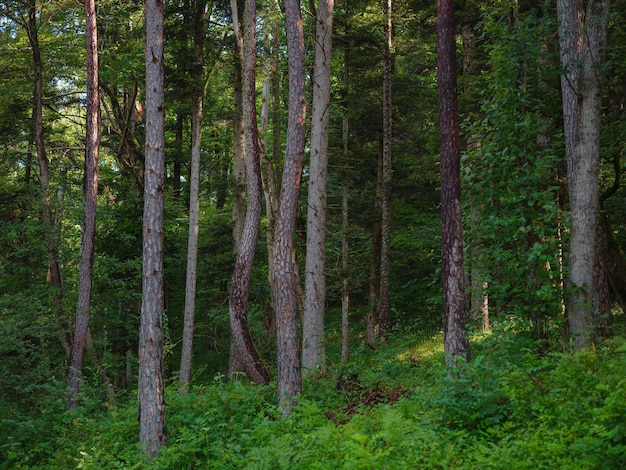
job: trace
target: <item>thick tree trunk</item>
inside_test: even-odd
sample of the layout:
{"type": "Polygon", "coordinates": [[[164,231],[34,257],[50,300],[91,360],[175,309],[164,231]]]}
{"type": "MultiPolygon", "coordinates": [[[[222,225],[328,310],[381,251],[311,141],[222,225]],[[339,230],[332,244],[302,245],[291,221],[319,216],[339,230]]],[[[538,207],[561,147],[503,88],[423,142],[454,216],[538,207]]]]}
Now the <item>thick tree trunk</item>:
{"type": "MultiPolygon", "coordinates": [[[[243,76],[243,106],[247,185],[247,208],[243,232],[232,280],[229,301],[232,340],[244,370],[251,380],[260,383],[268,383],[270,379],[269,373],[262,362],[254,346],[248,327],[247,314],[248,298],[252,269],[259,234],[262,208],[262,192],[259,143],[256,113],[256,0],[247,0],[245,4],[243,54],[244,71],[243,76]]],[[[233,4],[234,21],[238,21],[235,4],[233,4]]]]}
{"type": "Polygon", "coordinates": [[[297,307],[298,305],[296,279],[293,260],[295,252],[294,237],[304,153],[306,106],[303,27],[299,1],[295,0],[285,0],[289,80],[289,90],[287,144],[276,222],[275,245],[275,294],[277,331],[278,401],[284,411],[289,412],[302,388],[299,354],[297,307]]]}
{"type": "Polygon", "coordinates": [[[460,359],[468,361],[470,356],[470,349],[466,334],[465,277],[463,258],[463,238],[461,208],[460,161],[460,151],[456,75],[456,48],[454,24],[454,5],[452,0],[438,0],[437,5],[439,106],[440,126],[442,225],[442,268],[444,331],[444,349],[448,366],[455,367],[460,359]]]}
{"type": "Polygon", "coordinates": [[[146,129],[144,195],[142,304],[140,320],[139,351],[139,378],[138,385],[140,440],[149,456],[155,457],[166,439],[163,363],[163,345],[164,341],[163,326],[164,297],[163,282],[163,216],[165,176],[164,103],[163,22],[164,5],[161,0],[146,0],[145,9],[146,39],[145,51],[146,61],[146,129]]]}
{"type": "Polygon", "coordinates": [[[310,164],[307,219],[307,241],[305,271],[305,300],[303,318],[303,332],[302,365],[304,372],[315,370],[316,366],[325,369],[324,319],[326,296],[326,281],[325,277],[326,259],[326,216],[328,149],[328,131],[330,100],[330,85],[332,31],[334,0],[319,0],[317,10],[314,73],[313,78],[313,96],[311,118],[310,164]]]}
{"type": "Polygon", "coordinates": [[[203,105],[204,74],[203,59],[205,0],[196,0],[194,19],[194,84],[195,88],[192,98],[192,138],[190,184],[189,222],[184,317],[184,319],[180,372],[179,379],[181,385],[180,390],[183,394],[187,392],[189,387],[191,376],[196,292],[196,281],[200,201],[199,194],[203,105]]]}
{"type": "Polygon", "coordinates": [[[72,345],[67,372],[67,379],[69,387],[67,409],[72,409],[76,407],[80,384],[80,378],[82,374],[84,353],[87,340],[91,303],[94,254],[98,184],[98,166],[100,126],[98,79],[98,53],[97,26],[95,0],[85,0],[87,77],[86,133],[84,191],[84,220],[81,247],[81,258],[79,268],[79,278],[76,320],[72,345]]]}
{"type": "Polygon", "coordinates": [[[570,251],[569,260],[569,282],[571,290],[567,304],[569,331],[574,349],[581,349],[591,344],[593,333],[593,315],[598,306],[593,304],[593,293],[596,288],[594,277],[594,265],[597,254],[595,225],[598,217],[599,201],[599,152],[600,124],[602,107],[601,92],[601,67],[605,52],[609,4],[609,0],[588,1],[585,20],[580,63],[580,75],[577,93],[578,105],[574,142],[571,154],[571,172],[568,176],[571,219],[570,251]]]}
{"type": "MultiPolygon", "coordinates": [[[[231,0],[231,9],[236,17],[233,22],[235,35],[233,61],[233,105],[234,109],[233,120],[233,206],[232,210],[233,224],[233,252],[238,256],[245,222],[246,204],[246,159],[243,118],[243,40],[240,30],[240,4],[235,0],[231,0]]],[[[235,343],[232,339],[231,331],[231,339],[228,374],[231,379],[235,377],[237,373],[244,371],[243,360],[235,343]]]]}
{"type": "Polygon", "coordinates": [[[392,163],[393,113],[393,102],[392,87],[394,54],[393,49],[393,39],[392,0],[383,0],[384,22],[384,31],[385,41],[383,51],[383,114],[382,153],[382,195],[381,218],[381,247],[380,270],[380,291],[378,308],[379,332],[379,338],[381,342],[386,342],[391,320],[390,311],[390,254],[391,248],[392,214],[391,201],[393,168],[392,163]]]}

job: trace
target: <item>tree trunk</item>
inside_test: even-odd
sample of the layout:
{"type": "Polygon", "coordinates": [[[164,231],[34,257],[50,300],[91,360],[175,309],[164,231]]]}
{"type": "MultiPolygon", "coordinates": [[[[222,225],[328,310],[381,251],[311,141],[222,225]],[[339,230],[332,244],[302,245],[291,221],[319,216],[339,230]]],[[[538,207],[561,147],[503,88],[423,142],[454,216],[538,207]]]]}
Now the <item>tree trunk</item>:
{"type": "Polygon", "coordinates": [[[97,205],[99,140],[100,134],[98,75],[98,55],[97,24],[95,0],[85,0],[87,79],[86,131],[84,191],[84,221],[81,246],[81,258],[79,268],[79,278],[76,320],[72,345],[67,372],[67,379],[69,387],[67,409],[70,410],[76,407],[80,385],[80,378],[82,374],[84,353],[88,333],[91,302],[97,205]]]}
{"type": "MultiPolygon", "coordinates": [[[[345,168],[342,172],[342,269],[341,273],[342,281],[342,362],[347,363],[350,357],[349,336],[349,302],[350,298],[349,289],[350,276],[349,267],[349,185],[348,172],[345,168]]],[[[342,127],[343,155],[344,162],[343,164],[347,166],[349,159],[349,120],[348,107],[349,103],[348,96],[349,75],[348,70],[348,45],[345,46],[344,53],[343,88],[342,91],[342,106],[343,110],[342,127]]],[[[347,38],[348,27],[346,21],[345,32],[347,38]]],[[[346,14],[348,14],[348,5],[346,5],[346,14]]]]}
{"type": "Polygon", "coordinates": [[[372,225],[372,245],[370,263],[368,302],[368,309],[366,319],[366,334],[367,342],[371,347],[378,342],[379,338],[378,332],[379,328],[378,307],[380,290],[381,230],[381,221],[380,212],[382,196],[382,157],[379,156],[377,164],[377,179],[374,208],[375,212],[372,225]]]}
{"type": "Polygon", "coordinates": [[[386,342],[391,320],[390,311],[390,262],[392,219],[391,197],[392,187],[392,172],[393,106],[392,86],[394,53],[393,46],[392,0],[383,0],[384,20],[384,32],[385,40],[383,52],[383,101],[382,105],[383,111],[382,160],[382,195],[381,218],[381,247],[380,270],[380,291],[378,308],[379,338],[381,342],[386,342]]]}
{"type": "Polygon", "coordinates": [[[146,130],[144,196],[142,306],[140,318],[139,353],[139,376],[138,387],[140,434],[140,441],[149,457],[155,457],[166,439],[163,364],[163,345],[164,341],[163,326],[164,295],[163,286],[163,214],[165,177],[164,102],[163,23],[164,3],[160,0],[146,0],[145,7],[146,41],[145,50],[146,62],[146,130]]]}
{"type": "Polygon", "coordinates": [[[328,149],[328,132],[331,78],[331,52],[334,0],[319,0],[317,10],[314,73],[313,78],[313,97],[312,104],[309,181],[307,220],[307,240],[305,270],[305,300],[303,318],[302,366],[305,373],[314,370],[318,367],[325,369],[324,319],[326,296],[326,281],[325,277],[326,259],[326,216],[328,149]]]}
{"type": "Polygon", "coordinates": [[[594,265],[597,254],[595,225],[598,217],[599,201],[599,152],[600,126],[602,106],[601,93],[601,68],[605,53],[609,4],[609,0],[588,1],[582,40],[582,49],[579,64],[580,79],[577,94],[578,104],[574,142],[571,154],[571,173],[568,178],[571,219],[570,251],[569,260],[569,282],[571,290],[567,305],[569,331],[574,349],[581,349],[590,345],[593,337],[593,317],[598,305],[594,305],[592,295],[596,287],[594,279],[594,265]]]}
{"type": "Polygon", "coordinates": [[[195,88],[192,98],[192,138],[190,184],[189,222],[184,316],[183,337],[179,380],[181,384],[180,390],[184,395],[188,390],[191,377],[195,308],[198,240],[199,222],[199,207],[200,203],[199,192],[203,105],[204,72],[203,59],[205,0],[196,0],[194,19],[194,84],[195,88]]]}
{"type": "MultiPolygon", "coordinates": [[[[269,372],[261,361],[255,348],[248,328],[247,315],[248,298],[252,269],[259,234],[262,208],[262,190],[260,166],[259,140],[256,114],[256,0],[247,0],[245,5],[244,22],[243,61],[244,65],[243,82],[243,106],[247,185],[247,207],[243,233],[232,279],[229,301],[230,318],[232,341],[246,373],[252,381],[267,384],[270,380],[269,372]]],[[[233,9],[233,20],[238,23],[236,2],[231,2],[233,9]]]]}
{"type": "Polygon", "coordinates": [[[47,282],[51,289],[55,316],[60,333],[61,343],[68,358],[71,350],[71,339],[62,308],[62,278],[59,264],[57,260],[58,240],[55,236],[54,221],[51,203],[49,165],[44,142],[43,111],[43,66],[38,35],[37,14],[36,0],[31,0],[29,5],[28,22],[25,26],[32,52],[34,73],[33,80],[33,108],[32,112],[33,132],[33,139],[37,155],[39,167],[39,188],[42,207],[42,219],[44,231],[44,242],[48,257],[48,265],[47,282]]]}
{"type": "Polygon", "coordinates": [[[303,27],[299,1],[295,0],[285,0],[289,81],[288,123],[286,152],[276,222],[275,245],[275,293],[277,332],[278,402],[285,412],[289,412],[295,401],[295,397],[302,391],[298,341],[297,296],[293,259],[295,254],[294,237],[304,153],[306,105],[305,90],[303,27]]]}
{"type": "Polygon", "coordinates": [[[456,367],[459,359],[469,361],[470,349],[466,334],[465,276],[463,260],[463,238],[461,208],[460,153],[456,75],[456,48],[454,24],[454,5],[452,0],[437,0],[438,57],[439,109],[440,132],[442,224],[442,269],[444,332],[444,349],[448,366],[456,367]]]}

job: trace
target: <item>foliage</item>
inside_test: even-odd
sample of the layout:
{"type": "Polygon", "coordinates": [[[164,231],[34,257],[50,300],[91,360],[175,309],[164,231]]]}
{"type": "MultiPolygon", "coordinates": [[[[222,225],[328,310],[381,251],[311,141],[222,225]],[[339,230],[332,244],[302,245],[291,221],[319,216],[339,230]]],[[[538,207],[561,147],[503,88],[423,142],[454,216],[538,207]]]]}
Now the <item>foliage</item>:
{"type": "MultiPolygon", "coordinates": [[[[168,445],[149,468],[277,468],[281,469],[304,468],[502,468],[619,468],[626,458],[626,383],[622,373],[626,363],[626,340],[621,336],[597,346],[596,350],[573,355],[552,352],[539,356],[529,335],[500,330],[474,337],[476,359],[453,377],[446,376],[440,334],[428,338],[412,329],[396,332],[389,344],[374,352],[360,349],[351,364],[331,366],[325,374],[311,378],[291,415],[285,417],[275,405],[274,386],[258,386],[216,375],[211,383],[195,386],[187,396],[179,396],[174,386],[168,388],[168,445]],[[356,397],[378,392],[380,400],[362,400],[355,408],[356,397]],[[359,385],[347,391],[339,381],[348,376],[359,385]]],[[[2,418],[5,445],[0,449],[0,468],[142,468],[148,463],[136,443],[137,425],[135,400],[119,397],[119,404],[86,401],[83,407],[70,413],[62,412],[62,400],[49,399],[36,414],[26,415],[7,409],[2,418]]]]}

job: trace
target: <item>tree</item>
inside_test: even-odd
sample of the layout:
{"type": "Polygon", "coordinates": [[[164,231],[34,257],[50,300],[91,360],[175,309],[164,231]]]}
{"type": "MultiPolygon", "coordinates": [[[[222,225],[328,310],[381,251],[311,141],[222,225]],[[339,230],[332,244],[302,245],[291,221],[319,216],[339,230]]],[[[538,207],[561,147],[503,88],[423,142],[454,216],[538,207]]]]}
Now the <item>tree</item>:
{"type": "MultiPolygon", "coordinates": [[[[243,121],[246,161],[247,189],[247,202],[245,222],[232,279],[229,300],[231,338],[237,355],[245,372],[254,382],[267,384],[270,379],[269,372],[261,360],[255,348],[249,331],[247,319],[248,296],[255,253],[259,236],[262,207],[262,190],[256,104],[256,25],[257,17],[255,0],[247,0],[245,4],[243,50],[242,61],[244,65],[243,76],[243,121]]],[[[231,1],[234,25],[238,25],[237,2],[231,1]]]]}
{"type": "Polygon", "coordinates": [[[67,372],[67,377],[69,389],[67,408],[72,409],[76,407],[83,365],[84,352],[88,333],[91,304],[93,268],[94,257],[98,183],[98,166],[100,127],[100,119],[98,81],[98,56],[97,23],[95,4],[95,0],[85,0],[87,76],[86,132],[85,155],[84,200],[84,220],[81,247],[81,259],[79,269],[79,279],[76,321],[67,372]]]}
{"type": "Polygon", "coordinates": [[[309,182],[307,220],[306,261],[305,270],[305,302],[303,316],[303,332],[302,365],[305,372],[313,370],[317,367],[325,368],[324,321],[324,313],[326,305],[326,215],[328,151],[328,128],[330,109],[331,63],[332,31],[334,0],[320,0],[318,3],[316,25],[315,58],[313,80],[313,93],[311,117],[311,129],[309,182]]]}
{"type": "Polygon", "coordinates": [[[559,40],[561,48],[561,62],[565,71],[563,80],[563,107],[566,145],[568,160],[568,185],[571,219],[571,228],[569,254],[569,277],[570,291],[567,304],[568,323],[573,347],[578,350],[590,345],[593,337],[593,323],[594,311],[598,306],[593,303],[593,293],[597,286],[594,277],[595,257],[600,255],[595,228],[598,223],[599,196],[600,122],[602,111],[601,87],[602,67],[606,48],[609,0],[588,1],[584,12],[579,2],[563,0],[557,3],[559,15],[559,40]]]}
{"type": "Polygon", "coordinates": [[[155,457],[166,439],[163,363],[163,346],[164,342],[163,325],[164,297],[163,274],[163,218],[165,174],[164,170],[165,162],[164,120],[165,116],[164,96],[163,31],[164,3],[160,0],[146,0],[145,7],[146,40],[145,47],[146,73],[146,104],[145,109],[146,129],[143,226],[143,265],[142,298],[139,339],[139,380],[138,385],[140,441],[149,456],[155,457]]]}
{"type": "Polygon", "coordinates": [[[463,239],[461,208],[460,153],[456,74],[456,48],[454,22],[454,5],[452,0],[438,0],[437,4],[439,116],[440,134],[440,154],[442,221],[442,269],[444,332],[444,347],[447,365],[455,367],[460,358],[468,362],[470,354],[469,344],[466,335],[465,327],[467,306],[465,300],[465,276],[463,260],[463,239]]]}
{"type": "Polygon", "coordinates": [[[380,291],[378,308],[379,338],[382,342],[386,342],[391,319],[390,314],[390,263],[392,220],[392,210],[391,206],[393,165],[392,143],[393,135],[393,78],[394,56],[393,33],[393,0],[383,0],[384,22],[383,73],[383,101],[382,105],[383,115],[382,148],[382,166],[381,231],[380,274],[380,291]]]}
{"type": "Polygon", "coordinates": [[[284,411],[289,412],[302,387],[299,356],[296,281],[294,262],[295,247],[294,243],[295,229],[304,152],[306,106],[303,27],[299,1],[295,0],[285,0],[289,85],[287,140],[282,180],[275,226],[274,270],[275,276],[274,292],[276,317],[278,381],[278,404],[284,407],[284,411]]]}
{"type": "Polygon", "coordinates": [[[196,291],[196,281],[200,200],[199,195],[202,125],[204,81],[203,51],[204,37],[204,23],[206,4],[205,0],[196,0],[194,19],[194,88],[192,96],[192,144],[191,157],[189,224],[184,315],[183,339],[179,380],[181,384],[181,390],[184,394],[188,389],[191,377],[196,291]]]}

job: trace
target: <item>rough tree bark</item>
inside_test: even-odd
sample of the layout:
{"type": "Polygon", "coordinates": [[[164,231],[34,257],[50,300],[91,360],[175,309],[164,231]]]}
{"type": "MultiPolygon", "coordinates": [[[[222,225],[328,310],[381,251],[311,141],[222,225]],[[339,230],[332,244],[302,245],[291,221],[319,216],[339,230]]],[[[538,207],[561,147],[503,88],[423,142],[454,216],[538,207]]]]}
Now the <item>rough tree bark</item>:
{"type": "Polygon", "coordinates": [[[288,123],[286,152],[276,221],[274,261],[275,277],[275,303],[277,340],[278,392],[278,402],[285,412],[289,412],[302,388],[298,341],[297,296],[293,259],[295,254],[294,237],[304,152],[306,106],[303,27],[299,1],[295,0],[285,0],[289,81],[288,123]]]}
{"type": "Polygon", "coordinates": [[[143,260],[142,305],[140,318],[138,395],[139,405],[140,441],[149,457],[155,457],[166,440],[163,364],[163,344],[164,340],[163,327],[164,294],[163,287],[163,208],[164,204],[165,162],[164,120],[165,116],[164,99],[163,24],[164,5],[162,0],[146,0],[145,7],[146,40],[145,47],[146,69],[146,106],[145,112],[146,126],[143,231],[143,260]]]}
{"type": "MultiPolygon", "coordinates": [[[[248,297],[253,263],[259,234],[262,209],[262,192],[259,143],[256,112],[256,0],[246,0],[244,18],[243,59],[244,66],[243,81],[243,105],[247,184],[247,206],[242,238],[233,274],[229,299],[231,339],[244,371],[252,381],[267,384],[270,380],[270,374],[262,362],[255,348],[248,328],[247,315],[248,297]]],[[[238,23],[236,2],[231,2],[233,9],[233,21],[238,23]]]]}
{"type": "Polygon", "coordinates": [[[206,0],[196,0],[194,16],[194,88],[192,96],[192,137],[190,183],[189,225],[188,240],[183,334],[179,380],[181,384],[180,391],[183,395],[188,391],[191,375],[195,309],[199,216],[199,190],[203,105],[204,76],[203,57],[204,31],[204,22],[206,7],[206,0]]]}
{"type": "MultiPolygon", "coordinates": [[[[234,109],[233,120],[233,205],[232,211],[233,223],[233,250],[236,256],[239,252],[245,220],[246,206],[246,159],[243,120],[243,39],[241,35],[239,19],[240,4],[236,0],[231,2],[231,10],[237,14],[236,20],[233,21],[235,35],[233,61],[234,70],[233,77],[233,105],[234,109]]],[[[243,362],[235,343],[231,341],[228,374],[231,379],[235,377],[238,372],[243,372],[243,362]]]]}
{"type": "Polygon", "coordinates": [[[562,65],[564,69],[563,111],[565,123],[566,149],[570,147],[568,154],[568,183],[571,219],[571,226],[568,282],[570,290],[567,305],[569,331],[573,349],[579,349],[589,346],[593,338],[593,325],[594,311],[599,307],[593,303],[593,293],[597,287],[594,278],[595,257],[599,254],[596,239],[596,225],[598,220],[599,198],[599,145],[602,104],[601,95],[601,65],[605,56],[609,0],[588,0],[584,13],[579,2],[562,0],[557,3],[560,22],[559,31],[562,65]],[[568,99],[576,99],[575,120],[571,130],[571,105],[568,99]]]}
{"type": "Polygon", "coordinates": [[[304,372],[313,371],[318,367],[325,369],[324,319],[326,296],[326,281],[325,277],[326,259],[326,215],[328,151],[328,132],[331,79],[331,54],[334,0],[319,0],[317,11],[314,71],[313,78],[313,94],[311,116],[310,165],[309,174],[305,276],[305,300],[303,318],[302,368],[304,372]]]}
{"type": "Polygon", "coordinates": [[[76,407],[80,385],[80,378],[82,374],[84,353],[87,341],[91,302],[97,203],[98,181],[98,164],[100,132],[99,92],[98,87],[98,53],[97,26],[95,0],[85,0],[84,4],[86,23],[87,94],[86,117],[85,167],[84,182],[84,220],[81,244],[81,258],[79,268],[78,296],[75,328],[67,371],[68,391],[67,409],[70,410],[76,407]]]}
{"type": "Polygon", "coordinates": [[[444,336],[444,349],[448,366],[455,367],[460,359],[468,362],[470,355],[469,343],[466,336],[466,324],[465,277],[463,258],[463,237],[461,210],[460,151],[456,73],[456,48],[454,22],[454,0],[437,0],[438,57],[438,71],[441,171],[442,231],[442,272],[443,294],[444,336]]]}

